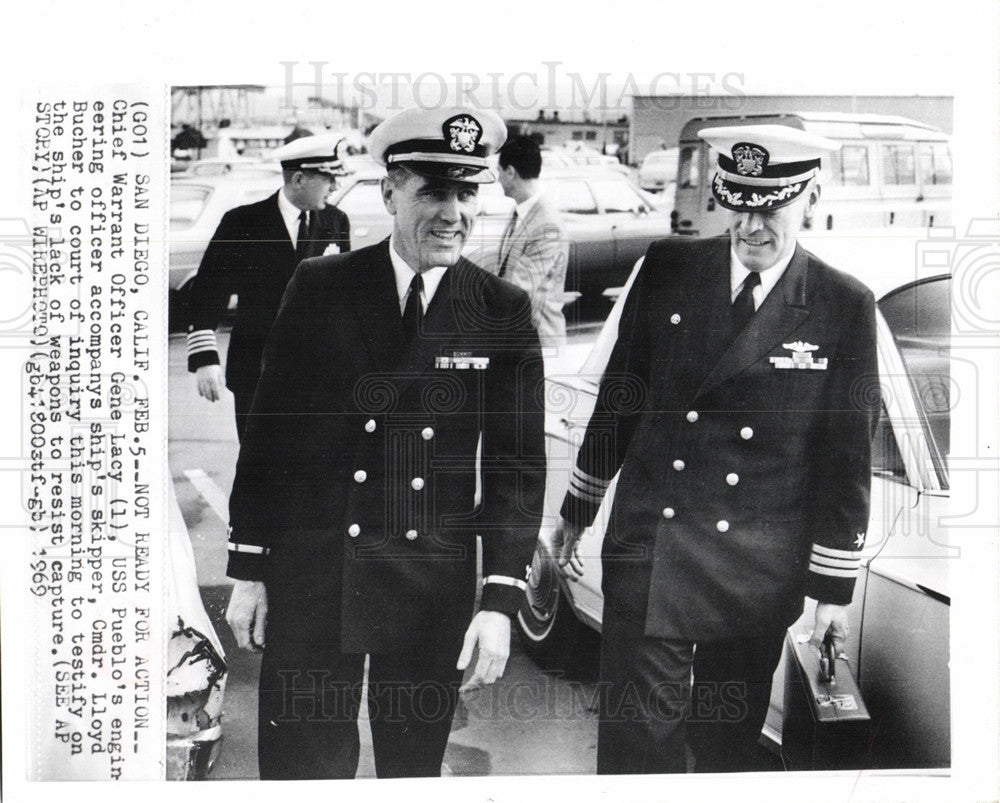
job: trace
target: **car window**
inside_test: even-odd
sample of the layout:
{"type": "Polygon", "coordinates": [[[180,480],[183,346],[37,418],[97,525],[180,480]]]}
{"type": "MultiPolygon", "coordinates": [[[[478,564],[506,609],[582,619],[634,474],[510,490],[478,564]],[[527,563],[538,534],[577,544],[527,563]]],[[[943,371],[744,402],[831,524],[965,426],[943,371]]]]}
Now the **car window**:
{"type": "Polygon", "coordinates": [[[181,230],[191,228],[204,209],[211,194],[211,190],[207,187],[201,186],[185,185],[175,182],[171,185],[170,196],[170,229],[181,230]]]}
{"type": "Polygon", "coordinates": [[[381,215],[386,213],[385,206],[382,198],[380,182],[376,181],[359,181],[349,188],[337,203],[337,207],[346,213],[349,219],[353,216],[364,217],[370,217],[374,215],[381,215]]]}
{"type": "Polygon", "coordinates": [[[905,481],[906,477],[905,465],[897,443],[885,405],[883,403],[872,446],[872,473],[877,476],[887,477],[905,481]]]}
{"type": "Polygon", "coordinates": [[[950,420],[951,398],[950,357],[951,333],[950,304],[950,278],[941,278],[916,283],[900,289],[884,297],[879,303],[879,308],[889,327],[906,366],[909,381],[920,412],[921,422],[942,487],[948,488],[947,462],[950,448],[950,420]]]}
{"type": "Polygon", "coordinates": [[[590,181],[590,187],[601,209],[606,213],[629,212],[645,212],[650,210],[643,200],[626,181],[590,181]]]}
{"type": "Polygon", "coordinates": [[[581,180],[560,180],[546,183],[547,196],[560,212],[575,214],[598,214],[598,208],[592,194],[585,181],[581,180]]]}

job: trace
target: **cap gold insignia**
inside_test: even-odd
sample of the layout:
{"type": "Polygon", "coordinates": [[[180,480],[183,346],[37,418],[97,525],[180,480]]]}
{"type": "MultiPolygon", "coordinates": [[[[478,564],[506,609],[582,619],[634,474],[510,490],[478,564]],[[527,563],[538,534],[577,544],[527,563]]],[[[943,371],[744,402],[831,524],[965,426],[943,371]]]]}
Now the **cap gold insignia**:
{"type": "Polygon", "coordinates": [[[757,177],[762,174],[769,161],[769,154],[765,149],[750,143],[738,143],[733,147],[732,152],[733,159],[736,164],[737,171],[740,175],[757,177]]]}
{"type": "Polygon", "coordinates": [[[448,119],[442,126],[445,136],[452,151],[468,153],[473,153],[483,133],[482,125],[471,115],[460,115],[448,119]]]}
{"type": "Polygon", "coordinates": [[[828,358],[813,359],[812,352],[818,350],[819,346],[801,341],[794,342],[782,344],[782,347],[792,352],[792,357],[778,356],[773,356],[768,359],[776,369],[795,369],[818,370],[828,370],[828,358]]]}

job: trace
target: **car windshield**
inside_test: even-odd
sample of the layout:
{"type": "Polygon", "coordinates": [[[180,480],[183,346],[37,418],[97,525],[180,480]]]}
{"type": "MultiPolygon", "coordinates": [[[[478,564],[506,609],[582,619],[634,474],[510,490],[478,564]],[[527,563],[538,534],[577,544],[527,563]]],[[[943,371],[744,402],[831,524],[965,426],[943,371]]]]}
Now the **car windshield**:
{"type": "Polygon", "coordinates": [[[598,208],[593,195],[588,187],[587,182],[581,179],[563,179],[546,182],[546,192],[551,201],[560,212],[571,214],[598,214],[598,208]]]}
{"type": "Polygon", "coordinates": [[[170,196],[170,228],[180,230],[190,228],[194,224],[205,207],[212,191],[207,187],[196,185],[185,185],[174,182],[171,187],[170,196]]]}
{"type": "Polygon", "coordinates": [[[598,203],[605,213],[631,212],[635,213],[648,212],[650,208],[632,187],[627,182],[611,180],[590,181],[590,187],[597,199],[598,203]]]}
{"type": "Polygon", "coordinates": [[[380,182],[376,180],[362,180],[347,189],[342,197],[337,201],[336,206],[346,213],[349,219],[353,216],[363,217],[369,217],[373,215],[387,214],[382,198],[380,182]]]}

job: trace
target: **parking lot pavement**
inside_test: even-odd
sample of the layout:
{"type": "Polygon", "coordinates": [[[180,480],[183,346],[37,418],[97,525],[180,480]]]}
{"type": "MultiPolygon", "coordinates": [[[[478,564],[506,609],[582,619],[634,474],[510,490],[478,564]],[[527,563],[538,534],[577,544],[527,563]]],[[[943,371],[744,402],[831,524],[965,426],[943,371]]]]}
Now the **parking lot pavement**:
{"type": "MultiPolygon", "coordinates": [[[[260,657],[237,648],[224,617],[232,582],[225,575],[226,553],[226,505],[238,451],[233,421],[232,398],[228,393],[215,405],[197,397],[193,376],[186,372],[184,335],[173,335],[169,345],[169,463],[177,497],[194,550],[202,599],[224,648],[229,668],[224,703],[222,750],[209,779],[256,778],[256,687],[260,657]]],[[[596,685],[592,678],[567,678],[541,672],[522,650],[515,638],[505,677],[495,686],[473,692],[462,700],[454,722],[443,771],[444,775],[592,774],[596,765],[596,685]]],[[[362,755],[357,777],[375,777],[368,729],[362,720],[362,755]]],[[[588,329],[570,337],[578,349],[594,334],[588,329]]],[[[228,347],[228,333],[219,335],[221,353],[228,347]]]]}

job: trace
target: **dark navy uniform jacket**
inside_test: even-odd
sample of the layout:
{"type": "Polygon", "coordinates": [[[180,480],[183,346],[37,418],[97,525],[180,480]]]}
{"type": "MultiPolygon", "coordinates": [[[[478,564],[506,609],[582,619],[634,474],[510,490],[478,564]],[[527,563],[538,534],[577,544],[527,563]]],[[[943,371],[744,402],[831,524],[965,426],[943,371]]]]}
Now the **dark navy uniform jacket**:
{"type": "Polygon", "coordinates": [[[459,641],[472,616],[476,589],[476,535],[483,537],[483,609],[516,613],[540,525],[545,479],[542,361],[527,294],[463,259],[447,270],[423,317],[421,335],[406,350],[388,241],[349,254],[305,260],[291,280],[269,340],[231,495],[230,577],[265,581],[268,591],[268,644],[280,638],[339,645],[344,652],[377,652],[412,647],[436,638],[459,641]],[[477,450],[481,448],[481,500],[476,506],[477,450]]]}
{"type": "Polygon", "coordinates": [[[792,623],[801,613],[805,594],[823,602],[847,604],[851,599],[869,516],[870,446],[879,410],[874,298],[861,283],[834,270],[798,246],[789,265],[743,332],[726,346],[731,310],[729,239],[660,241],[651,246],[624,308],[617,342],[609,362],[562,512],[572,523],[591,524],[609,481],[621,468],[610,523],[603,545],[604,603],[645,622],[646,635],[701,640],[746,637],[792,623]]]}
{"type": "MultiPolygon", "coordinates": [[[[191,289],[188,312],[188,369],[193,372],[201,366],[220,362],[213,332],[225,313],[231,296],[235,293],[239,298],[226,363],[226,384],[234,394],[251,397],[260,373],[260,362],[266,337],[274,320],[285,289],[299,261],[281,215],[276,193],[261,201],[232,209],[224,215],[202,259],[191,289]]],[[[309,257],[321,255],[333,246],[340,252],[350,251],[349,223],[346,215],[334,206],[311,213],[309,257]]]]}

